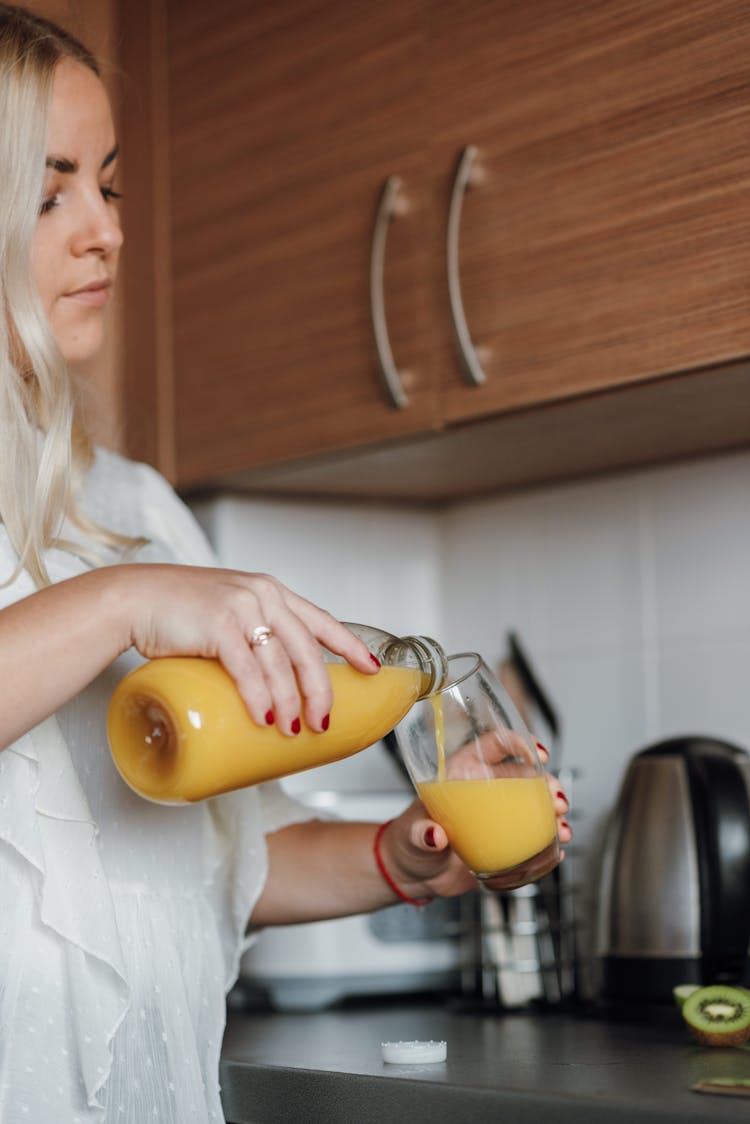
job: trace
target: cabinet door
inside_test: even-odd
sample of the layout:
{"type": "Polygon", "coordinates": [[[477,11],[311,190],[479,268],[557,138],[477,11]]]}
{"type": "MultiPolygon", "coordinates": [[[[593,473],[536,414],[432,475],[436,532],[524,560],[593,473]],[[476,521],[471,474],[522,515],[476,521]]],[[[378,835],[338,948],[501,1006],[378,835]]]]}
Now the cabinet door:
{"type": "Polygon", "coordinates": [[[167,7],[167,36],[171,203],[176,479],[185,485],[310,454],[342,449],[429,428],[436,416],[426,321],[428,278],[424,39],[426,26],[421,0],[342,4],[301,0],[247,4],[231,0],[170,0],[167,7]],[[381,187],[393,173],[402,177],[406,214],[390,223],[385,255],[386,312],[394,360],[403,371],[409,406],[398,410],[388,403],[377,368],[371,323],[369,276],[373,228],[381,187]]]}
{"type": "Polygon", "coordinates": [[[750,9],[744,0],[592,0],[570,5],[553,0],[478,0],[470,4],[431,0],[430,43],[433,166],[440,170],[433,206],[445,214],[454,162],[465,145],[477,145],[481,182],[464,196],[460,233],[460,281],[469,332],[484,355],[487,384],[471,389],[462,384],[448,323],[445,270],[441,265],[436,303],[441,303],[439,365],[444,415],[449,421],[557,399],[731,360],[750,352],[750,309],[747,280],[750,275],[750,9]]]}

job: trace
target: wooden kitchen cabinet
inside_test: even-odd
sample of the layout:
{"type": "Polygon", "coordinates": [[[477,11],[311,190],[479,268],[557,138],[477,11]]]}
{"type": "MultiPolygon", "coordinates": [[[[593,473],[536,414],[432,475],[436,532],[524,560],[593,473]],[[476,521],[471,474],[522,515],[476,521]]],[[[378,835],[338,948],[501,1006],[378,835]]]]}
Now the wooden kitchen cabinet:
{"type": "MultiPolygon", "coordinates": [[[[442,417],[450,422],[734,360],[750,353],[750,149],[745,140],[750,130],[750,10],[742,0],[599,0],[573,4],[536,0],[520,4],[481,0],[467,4],[430,0],[431,165],[444,174],[464,145],[477,146],[481,181],[464,199],[461,229],[461,283],[468,326],[485,356],[486,384],[470,391],[457,381],[447,313],[439,317],[442,417]]],[[[436,270],[443,292],[448,292],[444,271],[436,270]]]]}
{"type": "Polygon", "coordinates": [[[236,0],[131,0],[121,11],[123,68],[132,78],[125,100],[125,152],[138,151],[138,167],[126,164],[130,222],[147,225],[125,263],[130,321],[126,405],[130,451],[156,463],[184,490],[220,484],[265,490],[380,495],[433,500],[747,444],[750,438],[749,226],[750,14],[739,0],[601,0],[569,5],[550,0],[386,0],[378,5],[312,0],[244,4],[236,0]],[[388,404],[379,378],[370,319],[370,246],[379,192],[392,174],[402,180],[406,214],[390,223],[385,259],[386,316],[395,360],[404,373],[409,405],[399,411],[388,404]],[[476,146],[479,182],[462,197],[457,276],[467,325],[487,377],[482,387],[466,385],[452,330],[446,266],[446,227],[457,160],[466,145],[476,146]]]}
{"type": "Polygon", "coordinates": [[[164,220],[168,223],[169,309],[168,373],[157,369],[155,378],[166,383],[174,419],[166,458],[160,448],[146,450],[183,486],[200,484],[237,470],[428,430],[438,421],[433,377],[426,348],[429,245],[426,233],[428,182],[426,127],[425,25],[421,0],[385,0],[377,5],[314,2],[244,4],[229,0],[171,0],[161,6],[127,5],[126,56],[144,37],[134,7],[151,21],[157,45],[149,70],[158,72],[165,113],[164,220]],[[389,223],[385,258],[387,319],[392,350],[399,358],[409,408],[393,409],[384,393],[376,361],[369,305],[371,242],[381,188],[395,167],[408,184],[404,215],[389,223]]]}

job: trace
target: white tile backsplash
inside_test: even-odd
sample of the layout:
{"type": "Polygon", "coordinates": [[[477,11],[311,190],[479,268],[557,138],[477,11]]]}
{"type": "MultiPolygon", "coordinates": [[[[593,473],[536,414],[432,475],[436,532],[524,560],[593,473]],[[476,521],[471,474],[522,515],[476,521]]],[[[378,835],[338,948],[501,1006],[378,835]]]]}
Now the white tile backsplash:
{"type": "Polygon", "coordinates": [[[195,510],[226,566],[270,573],[297,592],[344,619],[373,625],[395,633],[440,633],[441,625],[440,527],[428,512],[399,511],[380,505],[274,500],[228,496],[195,505],[195,510]]]}
{"type": "Polygon", "coordinates": [[[750,749],[750,708],[747,704],[750,673],[750,630],[746,627],[743,635],[713,635],[686,642],[666,644],[660,652],[657,669],[660,705],[661,733],[666,736],[694,732],[715,735],[750,749]]]}
{"type": "Polygon", "coordinates": [[[632,610],[640,602],[641,586],[638,498],[632,482],[612,481],[545,490],[510,499],[489,500],[461,506],[444,516],[444,575],[446,630],[451,643],[472,644],[482,635],[486,658],[494,658],[504,650],[504,637],[509,626],[519,631],[532,651],[589,651],[603,648],[640,648],[642,639],[641,614],[632,610]]]}
{"type": "Polygon", "coordinates": [[[460,504],[439,513],[371,505],[227,497],[196,507],[226,566],[268,571],[344,619],[361,620],[397,633],[422,632],[434,635],[452,650],[475,648],[494,666],[503,654],[507,629],[516,629],[562,717],[565,761],[580,771],[575,793],[578,843],[585,849],[616,793],[626,762],[635,751],[664,736],[691,731],[719,735],[750,747],[750,727],[745,700],[750,669],[750,452],[741,453],[460,504]]]}
{"type": "Polygon", "coordinates": [[[653,542],[654,592],[658,634],[661,642],[673,639],[698,639],[708,636],[747,634],[750,620],[750,456],[738,455],[664,471],[649,477],[648,500],[653,542]]]}

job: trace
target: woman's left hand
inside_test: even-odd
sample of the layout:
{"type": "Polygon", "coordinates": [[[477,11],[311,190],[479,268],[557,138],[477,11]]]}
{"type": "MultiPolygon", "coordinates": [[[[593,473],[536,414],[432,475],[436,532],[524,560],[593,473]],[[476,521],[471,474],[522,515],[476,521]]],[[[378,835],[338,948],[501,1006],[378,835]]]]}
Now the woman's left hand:
{"type": "MultiPolygon", "coordinates": [[[[401,814],[377,832],[375,823],[307,819],[281,827],[267,836],[269,871],[264,887],[253,913],[253,925],[279,925],[348,916],[398,903],[394,885],[412,901],[455,896],[475,888],[479,883],[453,850],[442,827],[429,818],[423,804],[416,798],[401,814]],[[372,850],[376,838],[382,866],[374,861],[372,850]]],[[[569,804],[556,778],[548,775],[561,843],[569,842],[572,832],[564,818],[569,804]]]]}
{"type": "MultiPolygon", "coordinates": [[[[477,886],[478,882],[451,848],[445,830],[429,817],[421,801],[415,800],[400,816],[393,820],[381,837],[380,850],[387,870],[405,894],[415,899],[455,896],[477,886]]],[[[565,844],[572,839],[572,830],[565,817],[569,809],[569,802],[557,778],[547,773],[547,779],[557,820],[559,843],[565,844]]],[[[540,756],[546,758],[546,751],[540,748],[540,756]]]]}

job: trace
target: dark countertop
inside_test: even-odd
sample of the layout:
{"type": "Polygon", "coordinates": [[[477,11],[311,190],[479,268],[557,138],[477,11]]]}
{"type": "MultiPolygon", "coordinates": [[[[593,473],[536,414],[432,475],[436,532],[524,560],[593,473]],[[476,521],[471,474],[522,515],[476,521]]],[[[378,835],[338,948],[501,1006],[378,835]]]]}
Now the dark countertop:
{"type": "Polygon", "coordinates": [[[668,1124],[750,1120],[750,1104],[746,1098],[692,1093],[690,1085],[706,1077],[750,1077],[750,1050],[705,1048],[691,1041],[677,1011],[660,1010],[657,1017],[604,1017],[601,1012],[466,1013],[453,1004],[380,1003],[313,1013],[230,1013],[223,1049],[221,1075],[225,1111],[230,1124],[338,1124],[364,1124],[408,1120],[410,1124],[434,1124],[435,1119],[475,1124],[537,1124],[544,1119],[557,1124],[668,1124]],[[405,1066],[382,1063],[381,1041],[446,1039],[447,1062],[430,1065],[405,1066]]]}

